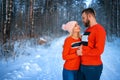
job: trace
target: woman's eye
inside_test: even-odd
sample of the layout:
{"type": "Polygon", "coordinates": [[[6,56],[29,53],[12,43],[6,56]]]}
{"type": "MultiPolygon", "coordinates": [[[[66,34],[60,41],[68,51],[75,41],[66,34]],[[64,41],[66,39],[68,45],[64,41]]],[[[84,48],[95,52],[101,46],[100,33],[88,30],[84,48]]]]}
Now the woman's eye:
{"type": "Polygon", "coordinates": [[[77,25],[74,26],[77,27],[77,25]]]}

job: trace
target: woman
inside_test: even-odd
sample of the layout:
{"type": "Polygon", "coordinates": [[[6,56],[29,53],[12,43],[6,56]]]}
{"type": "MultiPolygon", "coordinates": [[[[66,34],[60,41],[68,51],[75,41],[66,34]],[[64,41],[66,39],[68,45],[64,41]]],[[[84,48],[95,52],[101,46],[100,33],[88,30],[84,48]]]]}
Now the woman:
{"type": "Polygon", "coordinates": [[[81,43],[80,34],[80,27],[76,21],[71,21],[67,23],[62,26],[62,28],[64,31],[68,31],[69,32],[69,36],[66,38],[64,42],[62,56],[63,60],[65,60],[64,66],[63,69],[63,80],[77,80],[77,73],[79,69],[80,63],[80,58],[79,54],[77,54],[78,47],[79,47],[81,43]]]}

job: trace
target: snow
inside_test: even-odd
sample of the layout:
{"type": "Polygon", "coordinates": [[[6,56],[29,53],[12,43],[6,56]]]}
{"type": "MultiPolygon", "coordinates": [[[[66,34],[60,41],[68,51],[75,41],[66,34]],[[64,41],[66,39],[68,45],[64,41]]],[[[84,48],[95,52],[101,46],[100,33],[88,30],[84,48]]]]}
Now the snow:
{"type": "Polygon", "coordinates": [[[90,4],[91,4],[92,0],[86,0],[85,2],[87,6],[88,8],[90,4]]]}
{"type": "Polygon", "coordinates": [[[103,55],[102,55],[104,67],[103,69],[103,73],[101,77],[101,80],[120,80],[120,73],[119,75],[120,70],[119,65],[120,67],[120,53],[119,55],[120,49],[120,45],[119,41],[120,43],[120,38],[117,39],[113,42],[112,43],[108,42],[106,44],[105,50],[103,55]]]}
{"type": "MultiPolygon", "coordinates": [[[[14,49],[17,54],[21,54],[13,60],[14,59],[8,59],[10,60],[6,62],[3,60],[0,61],[0,80],[62,80],[62,74],[63,62],[64,62],[62,59],[62,48],[64,40],[67,37],[65,36],[55,39],[51,42],[50,41],[50,45],[40,45],[34,46],[28,41],[24,43],[23,41],[21,45],[20,42],[16,42],[14,46],[15,47],[14,49]]],[[[101,76],[101,80],[120,80],[119,76],[120,76],[119,72],[120,72],[119,66],[120,64],[120,56],[119,52],[120,44],[120,40],[119,38],[112,42],[107,42],[105,48],[104,54],[102,55],[103,63],[103,72],[101,76]]]]}

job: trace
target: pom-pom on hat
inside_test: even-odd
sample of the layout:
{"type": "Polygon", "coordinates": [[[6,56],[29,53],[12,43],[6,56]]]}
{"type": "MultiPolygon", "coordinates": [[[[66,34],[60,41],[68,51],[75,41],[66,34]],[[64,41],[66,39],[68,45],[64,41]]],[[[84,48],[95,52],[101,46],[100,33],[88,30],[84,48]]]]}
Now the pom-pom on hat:
{"type": "Polygon", "coordinates": [[[67,23],[62,25],[62,29],[65,31],[69,31],[67,32],[72,33],[73,29],[75,26],[76,23],[77,25],[77,21],[71,21],[67,22],[67,23]]]}

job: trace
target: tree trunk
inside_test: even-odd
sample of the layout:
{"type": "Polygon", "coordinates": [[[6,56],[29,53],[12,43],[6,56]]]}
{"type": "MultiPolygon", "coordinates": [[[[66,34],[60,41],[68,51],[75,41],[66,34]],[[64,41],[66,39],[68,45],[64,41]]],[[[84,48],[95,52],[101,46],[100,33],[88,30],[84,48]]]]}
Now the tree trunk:
{"type": "Polygon", "coordinates": [[[13,0],[9,0],[8,5],[8,7],[7,11],[8,9],[7,14],[7,18],[8,16],[7,23],[7,30],[6,30],[8,41],[10,38],[10,31],[12,18],[12,10],[13,4],[13,0]]]}
{"type": "Polygon", "coordinates": [[[119,8],[120,1],[118,0],[117,1],[117,6],[116,4],[117,8],[117,16],[116,14],[117,18],[117,25],[116,23],[117,29],[117,36],[120,37],[120,33],[119,35],[120,31],[120,27],[119,29],[120,22],[119,24],[120,21],[119,20],[120,16],[119,18],[120,10],[119,12],[120,6],[119,8]]]}
{"type": "Polygon", "coordinates": [[[11,39],[10,38],[10,31],[11,21],[12,7],[13,6],[12,3],[13,1],[12,0],[6,1],[8,0],[3,0],[2,12],[3,14],[2,13],[3,19],[3,28],[2,29],[3,33],[2,31],[3,35],[3,44],[7,42],[7,40],[11,39]]]}
{"type": "Polygon", "coordinates": [[[33,27],[34,23],[34,19],[33,12],[33,7],[34,1],[32,0],[30,0],[30,28],[31,26],[30,31],[30,37],[34,37],[34,25],[33,27]]]}
{"type": "Polygon", "coordinates": [[[2,4],[3,2],[2,7],[2,13],[3,25],[2,29],[3,39],[3,44],[6,43],[6,0],[2,0],[2,4]]]}

